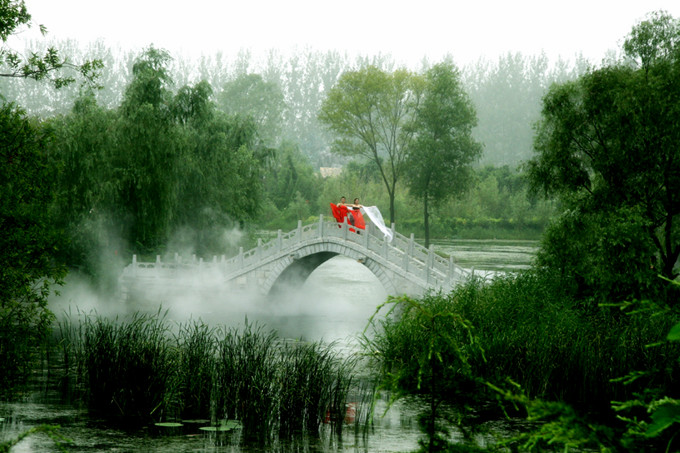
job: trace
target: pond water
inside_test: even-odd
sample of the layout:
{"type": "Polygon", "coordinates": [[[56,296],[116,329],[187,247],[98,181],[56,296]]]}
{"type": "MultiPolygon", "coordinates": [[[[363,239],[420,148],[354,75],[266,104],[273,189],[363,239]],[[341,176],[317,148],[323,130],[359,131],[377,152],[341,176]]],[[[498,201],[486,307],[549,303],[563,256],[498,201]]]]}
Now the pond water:
{"type": "MultiPolygon", "coordinates": [[[[184,294],[174,297],[167,295],[130,306],[96,296],[73,276],[58,296],[49,301],[56,314],[95,311],[106,316],[121,315],[135,310],[154,312],[162,305],[171,321],[181,322],[191,318],[200,319],[211,325],[242,326],[245,320],[261,323],[274,330],[282,337],[316,341],[335,342],[335,347],[349,354],[357,351],[359,336],[366,326],[368,319],[386,298],[386,292],[376,277],[362,265],[348,258],[339,256],[329,260],[312,273],[306,281],[283,296],[265,299],[243,294],[235,295],[216,293],[184,294]]],[[[12,403],[0,403],[0,442],[13,438],[30,428],[44,424],[60,424],[59,433],[73,442],[67,447],[70,452],[116,451],[123,452],[204,452],[262,452],[258,447],[245,445],[237,439],[216,439],[208,434],[185,434],[171,437],[151,435],[148,431],[127,432],[108,428],[101,421],[91,418],[84,410],[64,404],[48,386],[38,386],[20,401],[12,403]]],[[[365,437],[348,426],[342,441],[326,433],[317,438],[305,438],[296,443],[277,446],[276,451],[361,452],[394,452],[415,450],[420,435],[416,420],[416,408],[399,404],[390,409],[383,417],[377,417],[374,429],[365,437]]],[[[528,267],[536,251],[537,243],[526,241],[472,241],[452,240],[435,242],[436,250],[452,255],[459,265],[484,273],[509,272],[528,267]]],[[[59,447],[43,433],[26,437],[13,448],[12,452],[57,452],[59,447]]],[[[504,431],[504,421],[489,422],[487,437],[492,437],[494,431],[504,431]]]]}

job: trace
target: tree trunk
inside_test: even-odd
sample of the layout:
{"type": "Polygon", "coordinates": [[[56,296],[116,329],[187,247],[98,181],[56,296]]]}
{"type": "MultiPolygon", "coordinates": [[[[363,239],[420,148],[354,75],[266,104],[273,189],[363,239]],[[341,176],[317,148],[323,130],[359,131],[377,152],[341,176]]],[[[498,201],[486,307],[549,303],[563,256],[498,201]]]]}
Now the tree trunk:
{"type": "Polygon", "coordinates": [[[392,191],[388,191],[390,202],[390,225],[394,224],[395,222],[395,195],[393,189],[392,191]]]}

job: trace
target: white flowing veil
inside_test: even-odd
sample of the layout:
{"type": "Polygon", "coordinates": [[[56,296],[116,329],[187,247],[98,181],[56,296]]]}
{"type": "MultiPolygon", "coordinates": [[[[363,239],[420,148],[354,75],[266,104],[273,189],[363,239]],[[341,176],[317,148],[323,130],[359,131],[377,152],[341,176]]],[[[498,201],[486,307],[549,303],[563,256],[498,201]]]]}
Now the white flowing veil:
{"type": "Polygon", "coordinates": [[[382,216],[377,206],[363,206],[361,209],[369,218],[374,225],[379,228],[384,235],[390,243],[393,238],[393,233],[391,229],[386,227],[382,216]]]}

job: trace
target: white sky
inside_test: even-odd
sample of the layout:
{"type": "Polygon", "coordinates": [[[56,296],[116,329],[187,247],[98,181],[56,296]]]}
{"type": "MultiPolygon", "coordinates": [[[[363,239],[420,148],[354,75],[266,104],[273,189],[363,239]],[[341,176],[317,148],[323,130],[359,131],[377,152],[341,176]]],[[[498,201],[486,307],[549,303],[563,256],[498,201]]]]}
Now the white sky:
{"type": "Polygon", "coordinates": [[[479,0],[335,0],[184,0],[25,0],[34,24],[44,24],[49,31],[48,38],[59,40],[73,38],[85,43],[101,38],[108,46],[139,50],[150,45],[168,50],[172,55],[196,57],[222,51],[227,55],[234,55],[241,49],[250,49],[255,57],[270,49],[278,49],[284,52],[308,47],[317,50],[334,50],[363,55],[390,54],[400,63],[416,67],[425,55],[432,61],[439,61],[445,54],[451,54],[458,65],[465,65],[482,57],[493,60],[506,52],[521,52],[526,55],[535,55],[543,51],[552,59],[560,55],[570,60],[579,53],[594,62],[600,62],[608,49],[619,49],[622,38],[650,11],[663,9],[680,18],[680,0],[479,0]]]}

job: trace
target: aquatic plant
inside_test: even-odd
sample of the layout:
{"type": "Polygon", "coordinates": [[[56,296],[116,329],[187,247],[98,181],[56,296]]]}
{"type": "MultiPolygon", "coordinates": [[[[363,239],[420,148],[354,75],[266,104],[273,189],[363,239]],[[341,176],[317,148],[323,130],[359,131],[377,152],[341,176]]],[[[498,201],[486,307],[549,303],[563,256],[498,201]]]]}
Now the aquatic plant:
{"type": "Polygon", "coordinates": [[[85,392],[84,397],[90,411],[130,424],[143,423],[175,417],[178,410],[178,377],[176,371],[176,353],[168,333],[168,327],[160,310],[156,315],[134,314],[129,321],[111,320],[100,317],[85,317],[82,322],[81,352],[79,356],[81,377],[85,392]]]}
{"type": "Polygon", "coordinates": [[[479,382],[473,374],[470,358],[485,356],[474,334],[472,325],[462,316],[453,310],[448,296],[430,293],[417,300],[405,296],[389,298],[387,302],[379,307],[370,321],[375,330],[373,336],[363,335],[363,347],[371,359],[378,374],[378,391],[387,391],[392,403],[400,398],[411,395],[421,397],[426,406],[418,421],[425,436],[420,443],[423,449],[429,451],[441,451],[449,448],[449,428],[455,418],[459,427],[463,428],[462,420],[467,413],[468,403],[475,402],[475,396],[479,395],[479,382]],[[377,316],[384,307],[389,308],[383,318],[377,321],[377,316]]]}
{"type": "MultiPolygon", "coordinates": [[[[532,270],[513,275],[497,278],[491,282],[472,281],[456,289],[448,299],[452,311],[459,313],[473,324],[488,361],[473,360],[474,374],[492,382],[503,382],[508,377],[519,384],[528,397],[562,401],[606,413],[612,399],[626,399],[646,386],[645,378],[631,386],[625,386],[609,381],[628,373],[630,369],[653,369],[673,350],[672,344],[651,350],[646,345],[659,341],[673,323],[673,316],[639,317],[623,316],[619,310],[603,307],[595,313],[585,315],[576,303],[561,290],[558,279],[545,272],[532,270]]],[[[670,377],[658,376],[665,380],[664,386],[673,386],[670,377]]]]}
{"type": "Polygon", "coordinates": [[[348,394],[352,385],[355,360],[351,358],[341,359],[331,346],[318,343],[298,342],[284,344],[282,351],[282,359],[280,373],[280,406],[279,429],[281,434],[287,436],[305,431],[316,433],[323,422],[330,423],[334,431],[340,433],[347,414],[348,394]]]}
{"type": "Polygon", "coordinates": [[[249,323],[246,321],[243,330],[230,328],[219,333],[214,400],[214,419],[239,419],[243,425],[246,436],[256,436],[263,440],[271,435],[278,411],[278,403],[276,381],[279,358],[277,351],[277,338],[274,331],[265,332],[263,326],[249,323]]]}
{"type": "Polygon", "coordinates": [[[238,426],[242,438],[268,443],[280,438],[291,438],[301,434],[318,434],[326,422],[334,433],[340,435],[344,424],[348,422],[348,408],[361,411],[365,401],[355,397],[350,406],[349,395],[357,395],[365,390],[355,388],[355,357],[341,357],[332,344],[284,341],[261,325],[246,322],[242,328],[215,328],[194,320],[171,328],[160,309],[155,315],[136,314],[127,320],[82,315],[78,322],[68,319],[60,324],[61,338],[59,342],[64,358],[63,362],[70,384],[64,391],[78,395],[85,401],[90,411],[106,419],[133,425],[158,427],[181,421],[192,426],[203,420],[219,431],[225,426],[238,426]]]}
{"type": "Polygon", "coordinates": [[[179,330],[175,337],[178,357],[177,362],[178,384],[178,398],[180,402],[180,416],[181,420],[192,419],[204,419],[210,417],[213,388],[213,384],[215,377],[215,368],[216,334],[215,329],[199,321],[193,320],[179,326],[179,330]]]}

